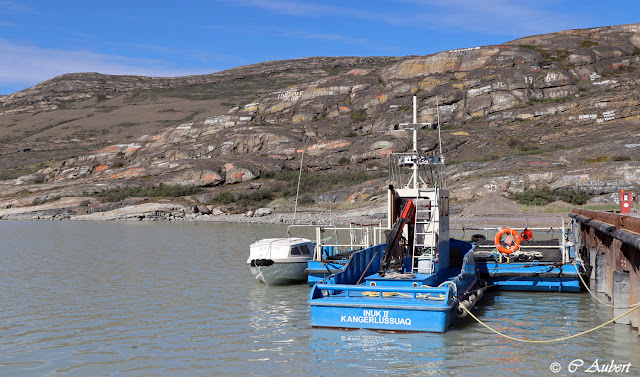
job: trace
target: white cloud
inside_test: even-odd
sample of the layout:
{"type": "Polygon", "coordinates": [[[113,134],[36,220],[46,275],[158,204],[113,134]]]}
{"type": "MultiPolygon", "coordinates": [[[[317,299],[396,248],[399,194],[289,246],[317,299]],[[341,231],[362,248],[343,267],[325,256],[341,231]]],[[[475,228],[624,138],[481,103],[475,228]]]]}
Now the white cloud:
{"type": "MultiPolygon", "coordinates": [[[[539,0],[535,2],[525,2],[505,0],[400,0],[385,2],[376,2],[370,7],[357,8],[345,6],[338,6],[295,0],[226,0],[235,5],[261,8],[274,13],[294,16],[317,17],[341,17],[385,23],[389,25],[409,27],[420,30],[438,30],[442,28],[464,32],[479,32],[497,35],[524,36],[532,34],[553,32],[572,28],[587,27],[588,21],[583,17],[577,17],[578,13],[570,14],[557,5],[563,3],[563,0],[539,0]]],[[[344,4],[354,5],[353,1],[344,4]]]]}
{"type": "Polygon", "coordinates": [[[17,44],[0,38],[0,85],[17,84],[27,84],[32,85],[36,83],[65,73],[82,72],[96,72],[106,74],[114,74],[170,77],[209,73],[217,71],[216,69],[207,70],[203,69],[196,70],[175,68],[160,60],[131,58],[122,56],[102,54],[89,51],[54,49],[48,49],[35,46],[17,44]]]}
{"type": "Polygon", "coordinates": [[[19,13],[21,14],[30,13],[34,13],[33,9],[27,5],[13,1],[0,1],[0,13],[5,14],[15,14],[19,13]]]}
{"type": "Polygon", "coordinates": [[[228,0],[226,1],[238,5],[265,9],[276,13],[297,16],[321,16],[345,12],[348,8],[334,6],[322,4],[316,4],[308,2],[303,2],[287,0],[228,0]]]}
{"type": "Polygon", "coordinates": [[[465,0],[401,0],[405,3],[410,4],[416,8],[413,19],[420,24],[430,25],[434,28],[441,27],[463,31],[479,32],[498,35],[524,36],[533,34],[546,33],[584,26],[580,22],[581,17],[572,17],[558,8],[552,9],[562,1],[541,0],[534,2],[519,2],[507,0],[477,0],[473,1],[465,0]]]}

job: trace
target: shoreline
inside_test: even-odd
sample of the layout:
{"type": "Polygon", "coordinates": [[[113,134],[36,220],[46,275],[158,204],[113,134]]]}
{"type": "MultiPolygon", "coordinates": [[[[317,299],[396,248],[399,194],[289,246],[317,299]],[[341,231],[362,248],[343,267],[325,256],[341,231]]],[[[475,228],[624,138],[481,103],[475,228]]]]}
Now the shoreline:
{"type": "MultiPolygon", "coordinates": [[[[266,208],[241,214],[226,214],[214,209],[211,214],[194,213],[193,209],[180,204],[148,202],[134,204],[117,208],[107,211],[89,211],[85,209],[80,210],[72,205],[80,199],[85,200],[87,198],[63,198],[56,202],[27,207],[0,209],[0,220],[55,220],[78,221],[171,221],[273,224],[294,224],[294,215],[291,211],[283,212],[270,208],[266,208]]],[[[493,227],[548,227],[557,228],[561,226],[561,219],[568,220],[570,209],[565,212],[551,213],[523,213],[507,210],[505,214],[493,213],[470,213],[466,208],[453,208],[450,220],[451,228],[466,229],[493,227]]],[[[323,225],[376,224],[387,225],[386,204],[372,203],[371,205],[348,209],[331,210],[315,207],[304,207],[299,209],[295,216],[295,225],[323,225]]]]}

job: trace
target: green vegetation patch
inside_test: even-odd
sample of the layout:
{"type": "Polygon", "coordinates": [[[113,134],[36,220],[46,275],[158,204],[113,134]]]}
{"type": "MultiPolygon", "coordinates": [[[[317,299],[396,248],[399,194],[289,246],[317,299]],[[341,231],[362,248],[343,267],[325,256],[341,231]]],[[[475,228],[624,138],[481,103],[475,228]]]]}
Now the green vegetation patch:
{"type": "Polygon", "coordinates": [[[593,163],[605,162],[609,160],[609,157],[605,156],[597,156],[599,157],[590,158],[586,158],[584,159],[586,162],[593,163]]]}
{"type": "Polygon", "coordinates": [[[44,196],[46,197],[41,197],[37,198],[32,201],[31,205],[34,206],[47,203],[47,202],[51,202],[59,200],[62,197],[60,196],[56,196],[52,197],[44,196]]]}
{"type": "Polygon", "coordinates": [[[557,200],[576,205],[582,205],[586,203],[589,198],[589,194],[585,190],[567,189],[560,189],[552,190],[548,187],[544,187],[523,191],[523,192],[512,195],[512,199],[520,204],[532,206],[541,206],[546,205],[557,200]]]}
{"type": "MultiPolygon", "coordinates": [[[[299,170],[285,170],[279,173],[267,172],[261,175],[263,179],[272,179],[276,181],[268,188],[262,188],[241,193],[221,192],[212,198],[212,203],[229,206],[232,210],[239,213],[248,209],[253,209],[266,206],[273,200],[280,198],[295,198],[298,188],[299,170]]],[[[298,203],[302,205],[310,205],[315,203],[313,195],[321,193],[334,191],[340,188],[351,186],[355,184],[362,183],[375,178],[386,177],[387,172],[378,172],[374,174],[330,171],[331,172],[303,172],[300,178],[300,187],[298,203]]]]}
{"type": "Polygon", "coordinates": [[[165,185],[161,184],[155,187],[141,187],[143,186],[116,188],[111,189],[95,194],[103,202],[114,202],[123,200],[129,197],[181,197],[196,194],[201,192],[202,188],[196,186],[190,185],[185,186],[181,185],[165,185]]]}
{"type": "Polygon", "coordinates": [[[212,198],[212,202],[224,205],[234,203],[240,206],[247,207],[264,205],[274,199],[274,193],[269,190],[264,190],[260,189],[246,193],[233,194],[228,192],[223,192],[212,198]]]}
{"type": "Polygon", "coordinates": [[[361,122],[367,119],[367,115],[365,110],[361,109],[357,110],[355,110],[351,112],[350,116],[352,121],[357,123],[360,122],[361,122]]]}
{"type": "Polygon", "coordinates": [[[598,43],[593,41],[587,40],[583,40],[580,44],[579,46],[582,48],[589,48],[594,47],[599,45],[598,43]]]}
{"type": "Polygon", "coordinates": [[[0,181],[3,180],[15,179],[21,176],[30,174],[35,172],[34,170],[28,167],[16,167],[14,168],[9,168],[0,170],[0,181]]]}
{"type": "MultiPolygon", "coordinates": [[[[333,191],[335,189],[349,186],[360,183],[364,183],[368,180],[387,176],[386,171],[373,174],[368,174],[364,172],[341,172],[331,171],[329,172],[303,172],[300,181],[300,195],[307,194],[313,194],[333,191]]],[[[294,170],[286,170],[275,175],[275,179],[287,182],[287,188],[284,192],[285,196],[295,196],[297,187],[299,172],[294,170]]]]}

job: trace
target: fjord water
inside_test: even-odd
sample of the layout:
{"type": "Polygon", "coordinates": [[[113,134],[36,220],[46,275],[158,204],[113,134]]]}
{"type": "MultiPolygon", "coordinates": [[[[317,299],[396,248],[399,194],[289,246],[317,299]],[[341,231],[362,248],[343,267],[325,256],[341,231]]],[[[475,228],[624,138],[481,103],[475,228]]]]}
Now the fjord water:
{"type": "MultiPolygon", "coordinates": [[[[0,376],[204,376],[237,375],[275,376],[286,375],[384,375],[519,376],[574,375],[566,370],[570,362],[581,358],[585,364],[574,374],[579,375],[597,359],[601,363],[632,363],[629,375],[640,375],[640,344],[638,334],[627,325],[613,325],[569,341],[547,344],[516,343],[491,333],[469,318],[442,334],[420,333],[387,333],[365,330],[311,329],[307,303],[309,286],[266,287],[252,279],[245,264],[249,243],[261,238],[284,236],[285,226],[212,223],[156,223],[1,221],[0,230],[0,376]],[[561,363],[559,375],[550,370],[551,362],[561,363]]],[[[490,293],[480,303],[474,313],[494,327],[515,337],[546,339],[573,334],[593,327],[611,318],[609,310],[599,305],[587,294],[490,293]]]]}

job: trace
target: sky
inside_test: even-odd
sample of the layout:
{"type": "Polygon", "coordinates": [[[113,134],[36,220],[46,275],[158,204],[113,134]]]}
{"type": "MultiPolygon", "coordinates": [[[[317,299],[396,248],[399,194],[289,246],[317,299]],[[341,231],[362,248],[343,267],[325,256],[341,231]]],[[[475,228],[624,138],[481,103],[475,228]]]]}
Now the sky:
{"type": "Polygon", "coordinates": [[[391,56],[426,55],[446,50],[504,43],[524,36],[580,28],[640,23],[640,0],[619,0],[614,3],[589,0],[396,0],[339,1],[329,0],[188,0],[176,1],[114,0],[102,1],[40,0],[0,0],[0,94],[10,94],[64,73],[91,72],[153,76],[179,76],[211,73],[239,66],[267,61],[316,56],[391,56]]]}

